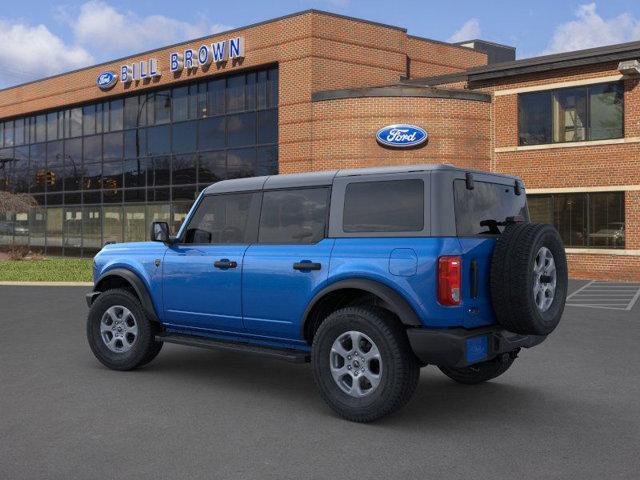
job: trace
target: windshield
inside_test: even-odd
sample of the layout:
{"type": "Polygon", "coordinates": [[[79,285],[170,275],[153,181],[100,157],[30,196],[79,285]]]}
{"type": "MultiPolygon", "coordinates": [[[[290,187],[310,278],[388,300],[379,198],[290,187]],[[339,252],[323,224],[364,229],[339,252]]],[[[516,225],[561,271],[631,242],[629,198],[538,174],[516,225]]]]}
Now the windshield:
{"type": "Polygon", "coordinates": [[[500,234],[504,229],[505,223],[508,217],[521,216],[525,221],[529,220],[526,198],[523,190],[521,195],[516,195],[514,186],[475,181],[473,190],[467,189],[465,180],[454,180],[454,187],[456,222],[456,229],[459,236],[500,234]]]}

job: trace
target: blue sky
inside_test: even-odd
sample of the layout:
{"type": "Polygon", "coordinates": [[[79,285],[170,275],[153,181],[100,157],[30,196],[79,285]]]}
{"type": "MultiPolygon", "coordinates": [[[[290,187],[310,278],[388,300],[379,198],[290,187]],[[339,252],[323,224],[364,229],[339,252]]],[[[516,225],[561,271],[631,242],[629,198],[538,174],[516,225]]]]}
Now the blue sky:
{"type": "Polygon", "coordinates": [[[425,0],[384,1],[380,0],[285,0],[271,1],[249,0],[218,1],[164,0],[147,1],[97,0],[68,1],[46,0],[3,0],[0,12],[0,88],[191,38],[268,19],[309,8],[315,8],[405,27],[412,34],[447,41],[461,40],[476,37],[516,46],[519,58],[640,39],[640,2],[636,0],[538,0],[534,1],[502,0],[457,0],[449,2],[425,0]]]}

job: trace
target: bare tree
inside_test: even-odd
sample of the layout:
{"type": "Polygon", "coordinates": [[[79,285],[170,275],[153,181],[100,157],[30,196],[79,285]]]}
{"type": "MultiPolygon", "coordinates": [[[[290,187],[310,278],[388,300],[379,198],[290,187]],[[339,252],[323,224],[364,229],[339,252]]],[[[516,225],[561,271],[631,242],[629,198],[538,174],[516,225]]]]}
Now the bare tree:
{"type": "Polygon", "coordinates": [[[32,195],[21,193],[13,193],[5,191],[0,191],[0,214],[3,214],[11,212],[25,212],[37,206],[37,202],[32,195]]]}

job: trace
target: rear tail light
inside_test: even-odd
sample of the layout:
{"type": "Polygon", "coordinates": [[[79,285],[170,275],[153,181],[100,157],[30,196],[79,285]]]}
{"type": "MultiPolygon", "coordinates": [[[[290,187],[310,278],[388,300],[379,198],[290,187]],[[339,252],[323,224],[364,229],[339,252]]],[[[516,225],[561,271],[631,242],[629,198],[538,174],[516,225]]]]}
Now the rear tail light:
{"type": "Polygon", "coordinates": [[[461,258],[457,256],[443,256],[438,258],[438,300],[441,305],[452,306],[460,304],[461,290],[461,258]]]}

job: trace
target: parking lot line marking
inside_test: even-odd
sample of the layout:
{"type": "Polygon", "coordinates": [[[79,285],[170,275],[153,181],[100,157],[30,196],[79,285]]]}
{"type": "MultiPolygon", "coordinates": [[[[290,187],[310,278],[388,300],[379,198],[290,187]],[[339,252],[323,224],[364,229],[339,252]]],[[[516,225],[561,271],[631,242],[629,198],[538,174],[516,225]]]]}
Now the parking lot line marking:
{"type": "Polygon", "coordinates": [[[567,297],[566,299],[567,301],[577,294],[586,288],[596,282],[593,280],[584,285],[568,296],[567,297]]]}
{"type": "Polygon", "coordinates": [[[567,306],[576,307],[598,308],[602,309],[617,310],[624,311],[627,309],[625,308],[607,306],[595,305],[575,304],[566,304],[567,306]]]}
{"type": "Polygon", "coordinates": [[[640,297],[640,288],[638,288],[638,290],[635,295],[626,308],[627,311],[630,311],[636,303],[640,297]]]}

